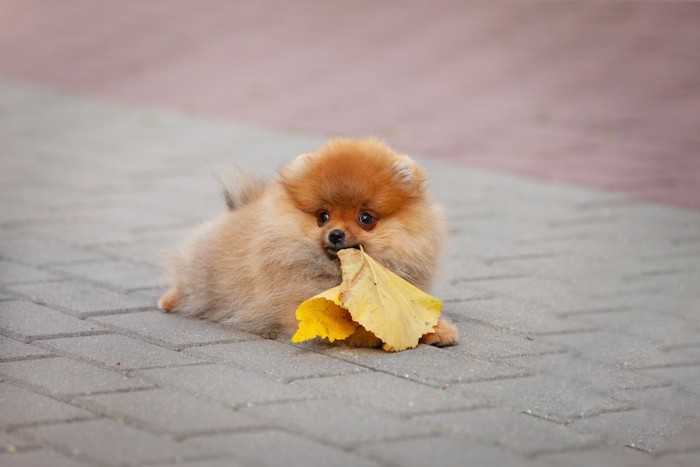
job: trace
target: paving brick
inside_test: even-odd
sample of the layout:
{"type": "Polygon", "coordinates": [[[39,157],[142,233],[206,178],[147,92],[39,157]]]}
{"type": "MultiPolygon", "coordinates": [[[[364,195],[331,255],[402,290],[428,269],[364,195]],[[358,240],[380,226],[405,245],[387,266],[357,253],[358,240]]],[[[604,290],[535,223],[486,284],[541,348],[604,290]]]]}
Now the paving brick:
{"type": "Polygon", "coordinates": [[[41,343],[42,346],[63,354],[74,356],[110,367],[118,368],[123,370],[153,367],[161,367],[192,364],[202,362],[198,358],[121,335],[113,334],[76,337],[49,340],[41,343]]]}
{"type": "Polygon", "coordinates": [[[126,418],[152,431],[182,436],[183,435],[191,436],[200,433],[209,433],[219,431],[248,430],[264,427],[264,422],[232,409],[224,404],[201,399],[187,394],[167,389],[157,389],[153,390],[87,396],[74,399],[75,403],[109,415],[113,417],[126,418]]]}
{"type": "Polygon", "coordinates": [[[686,391],[700,396],[700,386],[697,385],[700,377],[700,365],[687,365],[689,366],[664,367],[642,370],[645,374],[665,379],[671,381],[686,391]]]}
{"type": "Polygon", "coordinates": [[[6,239],[0,242],[0,257],[9,258],[13,260],[36,266],[41,266],[54,263],[70,263],[84,261],[104,259],[103,255],[97,252],[73,246],[68,244],[53,240],[32,238],[25,235],[21,238],[10,239],[6,239]]]}
{"type": "Polygon", "coordinates": [[[286,382],[297,379],[310,378],[355,373],[366,371],[363,367],[344,362],[330,357],[285,343],[262,339],[246,342],[199,346],[189,349],[187,353],[197,356],[205,356],[218,362],[228,363],[253,372],[261,373],[269,377],[286,382]]]}
{"type": "Polygon", "coordinates": [[[483,398],[471,399],[447,393],[443,390],[411,381],[404,378],[377,372],[367,372],[362,374],[320,378],[296,381],[293,385],[302,387],[322,398],[340,398],[352,404],[363,406],[366,408],[400,416],[405,416],[423,413],[440,412],[480,407],[484,405],[483,398]]]}
{"type": "Polygon", "coordinates": [[[637,450],[623,447],[609,447],[605,446],[597,449],[589,449],[577,452],[568,452],[549,454],[538,456],[537,461],[547,465],[567,467],[587,467],[592,465],[603,466],[657,467],[661,465],[679,465],[674,463],[664,464],[660,463],[648,454],[637,450]]]}
{"type": "Polygon", "coordinates": [[[333,348],[324,351],[324,354],[379,371],[435,386],[443,386],[462,382],[479,381],[522,376],[528,373],[522,370],[500,362],[474,359],[441,349],[425,345],[421,345],[409,352],[389,353],[373,349],[355,349],[333,348]],[[437,360],[440,364],[436,365],[437,360]]]}
{"type": "MultiPolygon", "coordinates": [[[[700,420],[693,418],[683,430],[674,435],[667,437],[655,450],[655,454],[660,455],[671,453],[693,452],[697,458],[700,453],[700,420]]],[[[698,413],[691,408],[688,411],[689,414],[698,413]]]]}
{"type": "Polygon", "coordinates": [[[254,340],[259,338],[250,334],[241,332],[232,328],[200,320],[184,315],[176,313],[164,313],[158,310],[126,314],[95,317],[90,320],[121,331],[130,335],[176,350],[195,345],[254,340]]]}
{"type": "Polygon", "coordinates": [[[500,359],[528,355],[547,354],[562,351],[562,347],[545,342],[538,338],[528,337],[528,338],[501,331],[472,321],[457,321],[455,324],[459,331],[460,340],[457,346],[446,348],[448,351],[484,359],[500,359]]]}
{"type": "Polygon", "coordinates": [[[273,402],[309,399],[312,395],[301,389],[238,369],[221,365],[199,365],[194,366],[159,369],[142,370],[135,373],[155,382],[162,387],[168,386],[180,389],[198,396],[225,403],[235,408],[244,405],[273,402]]]}
{"type": "Polygon", "coordinates": [[[549,308],[545,306],[513,298],[498,296],[493,299],[455,303],[451,308],[453,314],[478,321],[507,330],[522,333],[528,333],[536,331],[542,322],[546,321],[549,308]]]}
{"type": "Polygon", "coordinates": [[[23,452],[0,454],[0,463],[6,467],[32,467],[45,465],[49,465],[57,467],[87,467],[94,464],[88,461],[70,457],[68,457],[63,454],[53,450],[44,448],[40,450],[35,450],[23,452]]]}
{"type": "Polygon", "coordinates": [[[0,330],[8,335],[24,341],[57,337],[71,335],[92,334],[106,332],[104,328],[98,324],[78,319],[60,312],[30,302],[17,300],[0,302],[0,330]]]}
{"type": "Polygon", "coordinates": [[[128,290],[161,286],[167,285],[167,281],[163,276],[163,271],[150,265],[128,261],[111,261],[107,262],[94,262],[56,266],[51,269],[54,271],[59,271],[66,274],[91,281],[100,283],[123,290],[128,290]]]}
{"type": "Polygon", "coordinates": [[[91,394],[96,392],[126,390],[152,386],[138,379],[128,377],[118,373],[102,369],[80,362],[58,357],[15,362],[6,362],[0,363],[0,374],[29,385],[43,392],[57,396],[67,396],[85,394],[91,394]]]}
{"type": "Polygon", "coordinates": [[[627,392],[625,396],[635,407],[655,409],[664,411],[673,412],[681,415],[694,414],[700,413],[700,395],[694,394],[688,392],[680,391],[676,386],[668,386],[664,387],[651,387],[627,392]]]}
{"type": "Polygon", "coordinates": [[[49,304],[71,313],[79,317],[85,317],[107,312],[154,307],[153,303],[143,299],[92,285],[86,282],[72,281],[58,281],[60,282],[42,283],[20,284],[9,286],[8,290],[30,297],[34,301],[49,304]]]}
{"type": "Polygon", "coordinates": [[[603,412],[628,408],[629,404],[615,399],[608,395],[603,394],[583,384],[566,379],[550,376],[530,376],[532,377],[480,382],[459,385],[449,389],[470,398],[483,397],[490,404],[501,407],[507,407],[549,420],[561,423],[568,423],[577,418],[590,416],[603,412]]]}
{"type": "Polygon", "coordinates": [[[443,466],[457,467],[467,465],[505,465],[515,466],[542,465],[535,462],[531,463],[516,454],[491,446],[480,444],[475,441],[461,437],[449,435],[439,435],[441,436],[414,438],[402,440],[378,442],[366,445],[358,449],[358,452],[371,456],[376,459],[389,465],[399,465],[409,467],[420,467],[438,463],[443,466]]]}
{"type": "Polygon", "coordinates": [[[573,356],[569,354],[554,354],[550,355],[532,356],[509,359],[510,363],[525,368],[535,374],[543,373],[581,382],[605,393],[613,394],[624,399],[630,390],[663,386],[669,384],[666,380],[637,371],[573,356]]]}
{"type": "Polygon", "coordinates": [[[517,412],[500,409],[481,409],[469,411],[453,411],[428,415],[412,418],[411,421],[434,426],[447,433],[463,435],[486,444],[499,446],[527,455],[535,455],[550,451],[574,450],[595,445],[596,438],[590,434],[580,434],[565,426],[517,412]]]}
{"type": "Polygon", "coordinates": [[[36,346],[23,343],[7,337],[0,335],[0,362],[5,361],[22,360],[35,358],[39,358],[52,355],[51,352],[36,346]]]}
{"type": "Polygon", "coordinates": [[[41,281],[55,279],[59,278],[60,276],[51,272],[30,266],[24,265],[9,261],[4,260],[0,260],[0,285],[4,285],[16,283],[41,281]]]}
{"type": "Polygon", "coordinates": [[[626,334],[604,331],[581,333],[561,335],[541,336],[543,340],[563,345],[582,357],[612,365],[619,365],[630,368],[636,368],[644,365],[646,361],[658,353],[659,343],[626,334]]]}
{"type": "Polygon", "coordinates": [[[44,441],[54,446],[67,450],[85,457],[95,462],[100,462],[109,465],[120,465],[170,460],[175,462],[181,459],[203,454],[202,450],[192,446],[178,443],[142,430],[125,425],[111,420],[99,420],[44,426],[19,431],[20,434],[27,435],[44,441]]]}
{"type": "Polygon", "coordinates": [[[279,431],[261,431],[252,433],[224,434],[191,439],[190,443],[202,446],[211,451],[224,451],[229,452],[246,461],[251,462],[251,465],[272,467],[282,465],[293,467],[301,467],[321,465],[346,466],[350,467],[361,466],[376,466],[381,465],[355,454],[345,452],[295,435],[279,431]]]}
{"type": "Polygon", "coordinates": [[[679,433],[688,422],[687,418],[666,412],[648,409],[639,409],[630,411],[602,414],[592,418],[573,422],[571,428],[582,433],[596,433],[606,442],[611,445],[625,446],[646,452],[651,452],[665,443],[668,438],[679,433]]]}
{"type": "Polygon", "coordinates": [[[313,400],[253,406],[243,412],[255,417],[259,417],[284,426],[296,433],[301,433],[318,440],[322,440],[335,446],[353,447],[367,442],[430,434],[435,430],[427,426],[410,423],[378,412],[333,399],[331,400],[313,400]]]}
{"type": "MultiPolygon", "coordinates": [[[[185,467],[252,467],[260,465],[258,464],[251,464],[242,460],[238,457],[234,457],[233,453],[228,455],[222,455],[212,459],[212,458],[200,460],[196,460],[180,462],[177,465],[185,467]]],[[[155,467],[168,467],[172,465],[170,462],[162,463],[148,464],[155,467]]]]}
{"type": "Polygon", "coordinates": [[[80,419],[95,418],[94,414],[85,410],[9,384],[0,382],[0,411],[3,415],[0,419],[0,429],[14,428],[41,423],[57,422],[80,419]]]}

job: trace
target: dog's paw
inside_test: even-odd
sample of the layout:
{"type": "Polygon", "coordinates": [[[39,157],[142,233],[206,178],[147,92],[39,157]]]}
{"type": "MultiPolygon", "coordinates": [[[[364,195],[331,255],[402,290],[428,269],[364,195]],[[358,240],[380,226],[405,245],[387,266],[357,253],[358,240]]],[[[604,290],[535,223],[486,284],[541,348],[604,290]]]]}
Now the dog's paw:
{"type": "Polygon", "coordinates": [[[159,299],[158,303],[158,307],[165,312],[170,312],[174,310],[179,306],[182,299],[182,293],[181,289],[177,286],[173,286],[159,299]]]}
{"type": "Polygon", "coordinates": [[[345,339],[341,341],[345,346],[359,348],[372,348],[381,347],[382,341],[378,338],[371,332],[368,331],[361,327],[358,327],[356,331],[352,335],[345,339]]]}
{"type": "Polygon", "coordinates": [[[458,339],[458,332],[456,327],[448,320],[441,317],[434,329],[434,332],[426,334],[421,337],[421,342],[425,344],[440,347],[455,345],[458,339]]]}

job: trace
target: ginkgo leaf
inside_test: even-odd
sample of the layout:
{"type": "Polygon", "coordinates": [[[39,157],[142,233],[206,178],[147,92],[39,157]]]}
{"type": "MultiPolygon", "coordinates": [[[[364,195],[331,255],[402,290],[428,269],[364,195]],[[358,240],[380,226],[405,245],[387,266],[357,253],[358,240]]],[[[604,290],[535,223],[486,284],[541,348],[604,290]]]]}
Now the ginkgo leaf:
{"type": "Polygon", "coordinates": [[[384,351],[400,351],[417,346],[420,338],[425,334],[432,332],[437,324],[442,308],[442,301],[427,294],[383,266],[361,250],[345,249],[338,252],[341,262],[343,281],[341,285],[341,306],[349,310],[352,319],[382,340],[384,351]]]}
{"type": "Polygon", "coordinates": [[[442,307],[442,301],[425,293],[374,260],[362,250],[346,249],[337,252],[340,259],[343,280],[340,286],[328,290],[302,303],[295,314],[300,323],[297,332],[292,339],[293,343],[317,337],[324,337],[332,341],[348,338],[357,328],[358,324],[378,337],[383,343],[384,351],[400,351],[417,346],[420,338],[425,334],[432,332],[438,321],[442,307]]]}
{"type": "Polygon", "coordinates": [[[330,342],[347,338],[356,330],[357,324],[352,321],[348,311],[340,306],[340,286],[323,292],[302,303],[296,312],[296,316],[300,323],[297,331],[291,341],[296,343],[317,337],[327,338],[330,342]]]}

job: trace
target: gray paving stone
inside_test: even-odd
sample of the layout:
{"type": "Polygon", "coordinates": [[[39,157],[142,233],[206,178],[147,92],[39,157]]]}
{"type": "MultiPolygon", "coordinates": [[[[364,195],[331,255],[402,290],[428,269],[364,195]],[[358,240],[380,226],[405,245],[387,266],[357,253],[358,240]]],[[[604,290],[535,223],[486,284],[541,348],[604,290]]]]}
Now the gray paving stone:
{"type": "Polygon", "coordinates": [[[91,418],[95,418],[94,414],[85,410],[9,384],[0,382],[0,418],[0,429],[14,428],[41,423],[55,422],[91,418]]]}
{"type": "Polygon", "coordinates": [[[476,408],[484,405],[483,398],[471,399],[447,393],[441,389],[425,385],[400,377],[378,372],[367,372],[362,374],[319,378],[295,381],[292,385],[302,387],[322,398],[338,398],[366,408],[400,416],[404,416],[427,413],[476,408]]]}
{"type": "MultiPolygon", "coordinates": [[[[671,453],[693,452],[697,458],[700,454],[700,419],[694,417],[683,430],[674,435],[667,437],[655,450],[655,454],[660,455],[671,453]]],[[[688,411],[689,414],[698,413],[691,410],[688,411]]]]}
{"type": "Polygon", "coordinates": [[[660,343],[625,334],[605,331],[582,333],[560,335],[542,336],[541,339],[565,346],[584,358],[613,365],[619,365],[629,368],[636,368],[642,366],[659,352],[660,343]]]}
{"type": "Polygon", "coordinates": [[[251,433],[223,434],[192,439],[189,443],[202,446],[211,451],[224,451],[229,452],[249,462],[253,465],[272,467],[283,465],[291,467],[300,467],[328,465],[353,467],[358,466],[376,466],[380,465],[370,460],[291,434],[279,431],[262,431],[251,433]]]}
{"type": "Polygon", "coordinates": [[[23,343],[7,337],[0,335],[0,362],[5,361],[24,360],[26,359],[39,358],[52,355],[51,352],[36,346],[23,343]]]}
{"type": "Polygon", "coordinates": [[[324,354],[379,371],[439,387],[462,382],[479,381],[507,378],[526,375],[527,372],[504,363],[493,361],[479,360],[456,354],[447,350],[425,345],[421,345],[409,351],[394,353],[388,353],[375,349],[357,349],[331,348],[324,351],[324,354]]]}
{"type": "Polygon", "coordinates": [[[681,415],[694,414],[700,414],[700,395],[687,392],[681,391],[675,386],[667,386],[665,387],[651,387],[627,392],[625,396],[635,407],[642,408],[648,408],[677,413],[681,415]]]}
{"type": "Polygon", "coordinates": [[[89,248],[105,244],[120,242],[131,242],[137,240],[135,235],[128,227],[115,223],[111,224],[88,219],[58,219],[50,224],[49,230],[46,223],[24,226],[20,231],[28,235],[41,237],[50,240],[56,240],[64,243],[68,243],[77,247],[89,248]]]}
{"type": "Polygon", "coordinates": [[[647,452],[652,452],[665,443],[667,439],[679,433],[688,422],[687,418],[676,414],[650,409],[639,409],[630,411],[602,414],[592,418],[578,421],[571,424],[571,428],[582,433],[598,433],[601,438],[610,445],[624,446],[647,452]]]}
{"type": "Polygon", "coordinates": [[[629,404],[594,390],[586,385],[566,379],[550,376],[533,376],[529,377],[471,383],[454,386],[450,391],[455,391],[468,397],[482,397],[493,406],[506,407],[560,423],[568,423],[578,418],[591,416],[599,413],[628,408],[629,404]]]}
{"type": "Polygon", "coordinates": [[[0,260],[0,285],[4,285],[16,283],[42,281],[56,279],[62,276],[60,276],[51,272],[33,267],[5,260],[0,260]]]}
{"type": "Polygon", "coordinates": [[[508,297],[498,296],[493,299],[455,303],[451,308],[453,313],[461,317],[472,319],[507,330],[522,333],[536,332],[542,322],[546,321],[549,310],[546,306],[508,297]]]}
{"type": "Polygon", "coordinates": [[[690,392],[696,395],[700,395],[700,387],[697,382],[700,381],[700,365],[689,365],[687,366],[673,366],[640,370],[645,374],[665,379],[671,381],[688,392],[690,392]]]}
{"type": "Polygon", "coordinates": [[[38,443],[30,439],[18,437],[7,431],[0,431],[0,456],[4,453],[16,453],[19,451],[31,449],[37,447],[38,443]]]}
{"type": "Polygon", "coordinates": [[[313,400],[261,405],[248,408],[243,412],[255,417],[259,417],[315,439],[337,446],[352,447],[369,442],[431,434],[435,429],[418,423],[412,424],[398,418],[385,415],[376,411],[349,404],[336,399],[329,400],[313,400]]]}
{"type": "Polygon", "coordinates": [[[109,465],[120,465],[170,460],[175,462],[180,459],[203,454],[202,450],[194,446],[178,443],[142,430],[125,425],[111,420],[99,420],[52,425],[20,430],[20,434],[31,436],[44,441],[50,444],[83,456],[95,462],[99,462],[109,465]]]}
{"type": "Polygon", "coordinates": [[[108,367],[118,368],[123,370],[153,367],[160,367],[192,364],[202,362],[198,358],[118,334],[108,334],[104,335],[73,337],[43,341],[40,345],[60,353],[78,357],[82,359],[102,364],[108,367]]]}
{"type": "Polygon", "coordinates": [[[88,461],[82,460],[75,458],[68,457],[61,453],[47,448],[42,448],[44,449],[13,453],[12,454],[4,453],[0,453],[0,463],[5,467],[33,467],[50,465],[53,467],[87,467],[95,464],[88,461]]]}
{"type": "Polygon", "coordinates": [[[220,362],[232,364],[243,369],[262,374],[280,381],[287,382],[298,379],[356,373],[366,371],[365,368],[285,343],[261,339],[252,341],[202,346],[198,346],[187,350],[188,354],[203,357],[220,362]]]}
{"type": "Polygon", "coordinates": [[[84,282],[71,280],[46,283],[19,284],[8,286],[8,290],[30,297],[34,301],[48,304],[62,309],[79,317],[85,317],[110,311],[119,311],[154,307],[153,303],[143,299],[103,288],[84,282]]]}
{"type": "Polygon", "coordinates": [[[439,435],[439,436],[380,442],[366,445],[358,449],[358,452],[369,455],[386,464],[409,467],[422,467],[439,463],[440,466],[449,467],[461,467],[466,465],[483,466],[515,466],[542,465],[535,462],[531,463],[516,454],[491,446],[484,445],[463,437],[448,435],[439,435]]]}
{"type": "Polygon", "coordinates": [[[581,434],[565,426],[518,412],[499,409],[482,409],[469,411],[454,411],[411,418],[411,422],[423,423],[434,426],[447,433],[458,435],[463,435],[489,445],[500,446],[530,456],[553,451],[576,450],[595,445],[597,440],[591,433],[581,434]]]}
{"type": "Polygon", "coordinates": [[[459,321],[455,323],[459,331],[460,341],[458,346],[446,348],[448,351],[473,357],[487,359],[501,359],[519,356],[544,354],[562,351],[562,347],[545,342],[538,338],[528,338],[501,331],[472,321],[459,321]]]}
{"type": "Polygon", "coordinates": [[[57,396],[66,396],[88,394],[98,392],[134,389],[153,386],[138,379],[128,377],[118,373],[98,368],[88,364],[58,357],[14,362],[6,362],[0,363],[0,374],[29,385],[49,394],[57,396]]]}
{"type": "Polygon", "coordinates": [[[281,383],[243,370],[216,364],[158,369],[140,370],[136,374],[155,382],[162,387],[167,386],[177,388],[198,396],[225,403],[235,408],[246,405],[272,402],[302,400],[312,398],[310,394],[300,388],[281,383]]]}
{"type": "MultiPolygon", "coordinates": [[[[218,456],[215,458],[180,462],[176,465],[186,467],[255,467],[260,464],[251,464],[236,457],[232,454],[218,456]]],[[[172,464],[168,462],[164,463],[149,464],[150,466],[157,467],[170,467],[172,464]]]]}
{"type": "Polygon", "coordinates": [[[545,454],[537,457],[537,462],[541,462],[546,465],[565,467],[589,467],[593,465],[598,466],[617,466],[640,467],[680,466],[674,463],[661,463],[648,454],[634,449],[623,447],[609,447],[605,446],[597,449],[549,454],[545,454]]]}
{"type": "Polygon", "coordinates": [[[75,403],[109,415],[113,417],[126,418],[152,431],[182,436],[223,431],[258,429],[265,426],[264,422],[232,409],[224,404],[201,399],[184,393],[166,389],[155,389],[153,390],[107,394],[74,398],[75,403]]]}
{"type": "Polygon", "coordinates": [[[231,342],[260,339],[251,334],[241,332],[232,328],[196,319],[177,313],[165,313],[158,310],[118,315],[102,316],[89,319],[91,320],[130,335],[176,350],[196,345],[231,342]]]}
{"type": "Polygon", "coordinates": [[[21,238],[9,239],[4,239],[0,244],[0,257],[8,258],[17,261],[35,266],[40,266],[57,263],[71,263],[84,261],[104,259],[103,255],[97,252],[77,247],[59,241],[27,237],[26,235],[21,238]]]}
{"type": "Polygon", "coordinates": [[[93,262],[56,266],[52,267],[52,271],[58,271],[79,278],[99,283],[126,291],[135,289],[155,287],[169,285],[164,277],[163,270],[150,265],[128,261],[109,261],[107,262],[93,262]]]}
{"type": "Polygon", "coordinates": [[[105,328],[97,324],[75,318],[55,310],[26,301],[17,300],[0,302],[0,331],[10,336],[26,341],[64,336],[106,332],[105,328]]]}
{"type": "Polygon", "coordinates": [[[614,394],[624,398],[629,390],[663,386],[669,383],[662,378],[654,377],[643,372],[581,358],[564,353],[560,354],[520,357],[509,359],[510,363],[527,369],[534,374],[545,373],[580,382],[606,393],[614,394]]]}

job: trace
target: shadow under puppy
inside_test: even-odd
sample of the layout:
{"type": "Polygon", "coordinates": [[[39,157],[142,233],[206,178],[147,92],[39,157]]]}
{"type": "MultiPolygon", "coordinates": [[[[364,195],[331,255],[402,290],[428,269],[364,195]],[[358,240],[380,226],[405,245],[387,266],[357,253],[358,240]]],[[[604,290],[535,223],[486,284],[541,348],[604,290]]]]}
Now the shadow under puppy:
{"type": "MultiPolygon", "coordinates": [[[[372,139],[361,140],[335,139],[311,154],[303,154],[282,169],[275,179],[268,182],[237,171],[225,188],[228,212],[204,224],[191,236],[182,249],[170,258],[167,269],[174,285],[159,299],[159,307],[166,311],[178,310],[257,334],[281,333],[291,335],[297,330],[296,309],[304,300],[341,283],[341,271],[337,252],[342,248],[362,248],[375,260],[424,291],[428,290],[434,275],[446,230],[441,208],[428,198],[426,174],[411,158],[396,153],[382,143],[372,139]]],[[[442,347],[457,342],[457,329],[442,316],[433,332],[422,337],[421,342],[442,347]]],[[[346,340],[349,345],[374,347],[382,343],[372,334],[361,329],[346,340]]]]}

